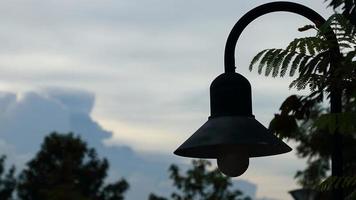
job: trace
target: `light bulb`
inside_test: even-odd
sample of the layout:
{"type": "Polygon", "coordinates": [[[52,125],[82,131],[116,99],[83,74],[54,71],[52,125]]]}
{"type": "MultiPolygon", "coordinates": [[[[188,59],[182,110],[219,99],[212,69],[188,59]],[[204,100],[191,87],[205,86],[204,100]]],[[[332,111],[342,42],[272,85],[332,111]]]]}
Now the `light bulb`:
{"type": "Polygon", "coordinates": [[[236,177],[242,175],[247,169],[249,165],[249,158],[247,155],[242,153],[243,154],[228,154],[217,158],[217,164],[220,171],[224,174],[230,177],[236,177]]]}

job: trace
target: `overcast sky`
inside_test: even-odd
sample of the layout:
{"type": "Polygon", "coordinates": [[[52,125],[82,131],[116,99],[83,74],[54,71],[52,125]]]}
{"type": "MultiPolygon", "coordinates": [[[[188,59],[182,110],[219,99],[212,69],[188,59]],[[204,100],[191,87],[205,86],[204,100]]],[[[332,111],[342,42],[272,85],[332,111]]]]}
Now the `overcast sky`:
{"type": "MultiPolygon", "coordinates": [[[[0,89],[2,93],[0,105],[6,107],[12,103],[7,113],[1,115],[0,130],[0,148],[7,152],[14,152],[17,147],[6,143],[6,134],[12,132],[18,134],[17,139],[22,141],[21,130],[28,128],[19,119],[31,119],[42,108],[47,111],[42,105],[48,105],[58,117],[52,127],[43,126],[36,132],[56,130],[69,131],[72,126],[65,120],[69,112],[61,110],[66,100],[61,101],[62,96],[71,100],[71,93],[75,100],[64,109],[77,109],[88,116],[104,130],[108,130],[108,136],[99,137],[106,146],[127,146],[137,154],[149,160],[164,159],[173,162],[177,161],[172,152],[199,127],[206,121],[209,115],[209,85],[214,78],[223,72],[223,58],[225,42],[229,32],[238,19],[245,13],[256,6],[270,1],[262,0],[247,1],[237,0],[216,1],[210,0],[24,0],[1,0],[0,6],[0,89]],[[31,114],[21,102],[38,102],[37,107],[30,105],[31,114]],[[56,100],[48,104],[42,98],[56,100]]],[[[264,48],[285,47],[293,38],[310,35],[314,33],[298,33],[297,28],[311,23],[302,17],[289,13],[274,13],[259,18],[247,27],[240,39],[236,52],[237,71],[247,77],[252,85],[254,114],[265,126],[277,111],[284,98],[298,91],[288,90],[289,79],[266,78],[248,70],[248,65],[254,55],[264,48]]],[[[278,199],[291,199],[287,191],[298,187],[293,179],[294,172],[304,166],[304,161],[298,160],[292,152],[287,154],[271,157],[253,159],[247,172],[239,178],[257,184],[257,197],[266,197],[278,199]]],[[[332,12],[322,0],[304,1],[299,2],[315,10],[326,18],[332,12]]],[[[27,155],[19,155],[18,160],[24,160],[27,155]]],[[[37,127],[35,118],[32,126],[37,127]]]]}

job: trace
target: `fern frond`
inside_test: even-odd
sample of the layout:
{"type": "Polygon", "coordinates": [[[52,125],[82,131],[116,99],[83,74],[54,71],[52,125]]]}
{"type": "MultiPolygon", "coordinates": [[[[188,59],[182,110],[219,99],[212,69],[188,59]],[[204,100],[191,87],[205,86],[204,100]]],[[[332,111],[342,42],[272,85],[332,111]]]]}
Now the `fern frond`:
{"type": "Polygon", "coordinates": [[[269,76],[270,73],[274,67],[278,68],[280,66],[276,66],[273,64],[277,62],[280,60],[278,60],[280,56],[278,55],[284,50],[282,49],[277,49],[271,54],[270,58],[267,62],[266,68],[265,71],[265,76],[269,76]]]}
{"type": "Polygon", "coordinates": [[[333,21],[334,20],[338,24],[345,30],[345,34],[351,35],[355,35],[356,33],[356,27],[353,25],[352,24],[344,15],[340,14],[336,14],[335,13],[333,21]]]}
{"type": "Polygon", "coordinates": [[[289,52],[285,57],[282,63],[281,71],[280,73],[280,77],[283,77],[285,74],[291,61],[292,61],[293,56],[297,53],[294,52],[289,52]]]}
{"type": "Polygon", "coordinates": [[[288,51],[284,50],[283,50],[274,61],[272,64],[273,72],[272,71],[272,76],[275,77],[278,75],[281,64],[282,66],[282,62],[283,62],[285,57],[288,53],[288,51]]]}
{"type": "Polygon", "coordinates": [[[321,75],[316,74],[312,74],[309,80],[309,89],[310,89],[312,93],[319,91],[322,91],[323,90],[324,80],[325,82],[325,77],[321,75]]]}
{"type": "Polygon", "coordinates": [[[264,66],[266,65],[269,60],[270,62],[271,56],[272,56],[274,51],[276,51],[276,49],[268,49],[264,55],[263,56],[258,67],[258,73],[261,74],[264,66]]]}
{"type": "Polygon", "coordinates": [[[317,63],[321,60],[324,55],[323,53],[320,53],[314,57],[309,61],[308,62],[305,66],[301,67],[300,65],[299,70],[300,76],[303,76],[307,74],[311,74],[311,73],[316,67],[317,63]]]}
{"type": "MultiPolygon", "coordinates": [[[[326,21],[320,28],[319,26],[319,30],[317,36],[320,37],[324,37],[329,34],[330,34],[330,28],[335,22],[334,20],[336,15],[335,14],[331,16],[326,20],[326,21]]],[[[332,34],[334,34],[333,32],[332,34]]]]}
{"type": "Polygon", "coordinates": [[[305,89],[308,84],[308,83],[310,79],[310,77],[304,76],[299,76],[298,78],[291,82],[291,85],[290,83],[289,88],[297,88],[295,89],[300,90],[305,89]]]}
{"type": "Polygon", "coordinates": [[[329,45],[327,41],[319,37],[305,37],[303,38],[298,38],[294,40],[287,46],[286,50],[292,52],[296,52],[301,53],[307,55],[307,51],[309,55],[313,56],[318,52],[329,49],[329,45]]]}
{"type": "Polygon", "coordinates": [[[356,38],[354,37],[349,36],[351,35],[340,34],[338,36],[337,34],[337,39],[338,43],[345,42],[352,43],[350,44],[355,44],[356,40],[356,38]]]}
{"type": "Polygon", "coordinates": [[[301,59],[305,57],[305,55],[303,54],[298,54],[294,59],[292,63],[289,76],[293,76],[295,72],[298,67],[299,62],[300,64],[301,59]]]}
{"type": "Polygon", "coordinates": [[[323,39],[318,37],[314,37],[313,39],[313,43],[315,51],[318,52],[325,50],[328,50],[329,47],[327,42],[325,42],[327,41],[323,39]]]}
{"type": "Polygon", "coordinates": [[[289,44],[286,49],[286,50],[291,52],[295,52],[297,48],[300,41],[300,39],[296,38],[298,39],[295,39],[290,43],[289,44]]]}
{"type": "Polygon", "coordinates": [[[306,39],[306,46],[310,55],[314,55],[316,50],[315,51],[316,47],[314,44],[314,41],[316,40],[309,38],[311,39],[306,39]]]}
{"type": "Polygon", "coordinates": [[[328,67],[330,63],[330,58],[329,51],[325,51],[327,52],[319,53],[321,54],[320,57],[321,60],[320,60],[315,69],[318,73],[324,73],[324,75],[327,71],[328,67]]]}
{"type": "Polygon", "coordinates": [[[299,52],[302,54],[306,54],[307,46],[307,38],[300,38],[300,41],[297,47],[298,50],[299,48],[299,52]]]}
{"type": "Polygon", "coordinates": [[[314,57],[311,57],[305,56],[302,60],[299,65],[299,69],[304,68],[305,68],[305,67],[309,60],[313,58],[314,57]]]}
{"type": "Polygon", "coordinates": [[[339,43],[338,43],[340,48],[342,49],[343,48],[351,48],[353,47],[349,44],[351,43],[346,43],[343,41],[339,41],[339,43]]]}
{"type": "Polygon", "coordinates": [[[335,34],[336,37],[339,43],[342,42],[348,42],[354,44],[356,43],[356,26],[352,25],[352,23],[346,18],[341,14],[335,14],[328,18],[328,20],[319,28],[318,37],[323,37],[329,34],[335,34]],[[333,31],[332,33],[329,28],[330,27],[331,27],[333,31]]]}
{"type": "Polygon", "coordinates": [[[252,71],[254,64],[257,63],[257,62],[261,57],[268,49],[266,49],[261,51],[255,56],[254,57],[251,62],[249,66],[249,70],[252,71]]]}
{"type": "Polygon", "coordinates": [[[293,81],[292,82],[289,86],[289,88],[296,88],[297,90],[301,90],[306,88],[309,84],[309,88],[313,91],[317,90],[322,84],[323,86],[323,80],[324,80],[321,75],[315,74],[317,72],[322,73],[326,72],[329,65],[330,60],[328,56],[329,52],[328,51],[320,53],[314,57],[310,57],[306,56],[297,59],[298,55],[295,60],[295,64],[291,69],[290,75],[293,76],[297,67],[299,66],[299,77],[293,81]]]}

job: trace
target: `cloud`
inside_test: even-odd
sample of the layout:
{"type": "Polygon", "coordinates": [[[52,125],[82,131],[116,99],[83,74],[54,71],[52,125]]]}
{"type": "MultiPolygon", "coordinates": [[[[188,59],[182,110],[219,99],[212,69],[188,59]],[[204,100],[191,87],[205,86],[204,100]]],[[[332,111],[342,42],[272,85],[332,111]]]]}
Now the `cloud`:
{"type": "Polygon", "coordinates": [[[63,132],[69,132],[69,114],[66,108],[58,102],[47,98],[33,92],[29,92],[22,95],[11,94],[9,93],[3,95],[0,101],[6,101],[6,99],[11,99],[11,101],[7,102],[7,106],[2,108],[5,111],[0,114],[0,136],[8,142],[16,146],[22,152],[33,151],[38,149],[40,142],[45,135],[52,131],[57,130],[63,132]]]}
{"type": "Polygon", "coordinates": [[[181,137],[178,137],[174,134],[170,134],[166,132],[163,132],[157,129],[150,130],[146,128],[127,125],[125,124],[121,124],[117,122],[110,122],[100,121],[105,127],[109,127],[113,128],[118,131],[113,134],[114,135],[103,142],[108,146],[129,145],[137,151],[144,153],[173,152],[175,147],[174,145],[185,138],[181,137]]]}
{"type": "Polygon", "coordinates": [[[20,171],[23,168],[26,162],[33,157],[46,135],[53,131],[64,133],[72,132],[79,135],[87,142],[90,147],[94,147],[98,152],[100,156],[106,157],[110,162],[110,180],[113,181],[123,176],[129,180],[132,188],[128,194],[128,199],[142,199],[147,198],[149,192],[156,191],[164,194],[169,191],[170,186],[159,184],[167,180],[167,174],[161,172],[167,170],[169,163],[164,159],[157,161],[146,159],[132,150],[124,139],[120,145],[112,146],[104,146],[103,141],[112,137],[112,132],[106,130],[91,117],[91,111],[95,103],[95,98],[94,94],[83,90],[63,88],[56,88],[46,88],[39,91],[35,91],[18,94],[7,92],[0,93],[0,104],[1,108],[0,119],[0,151],[8,156],[8,163],[15,164],[20,171]],[[134,192],[141,189],[140,193],[134,192]]]}
{"type": "Polygon", "coordinates": [[[94,106],[94,101],[95,99],[94,94],[81,90],[57,88],[51,88],[49,89],[45,89],[45,92],[49,97],[57,100],[69,109],[70,112],[82,113],[85,114],[90,115],[91,112],[94,106]]]}

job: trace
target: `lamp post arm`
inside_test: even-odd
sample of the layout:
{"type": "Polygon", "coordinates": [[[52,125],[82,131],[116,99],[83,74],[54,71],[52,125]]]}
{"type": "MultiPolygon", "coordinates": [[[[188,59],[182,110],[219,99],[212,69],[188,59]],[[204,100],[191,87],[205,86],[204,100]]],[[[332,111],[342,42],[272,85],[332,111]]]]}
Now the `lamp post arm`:
{"type": "MultiPolygon", "coordinates": [[[[251,10],[247,13],[235,24],[228,37],[225,47],[224,61],[225,73],[235,73],[235,50],[239,37],[248,24],[257,18],[265,14],[282,11],[295,13],[305,17],[312,21],[319,29],[326,21],[323,17],[313,10],[303,5],[291,2],[280,1],[278,2],[273,2],[261,5],[251,10]]],[[[342,176],[343,172],[342,147],[342,136],[337,129],[333,135],[332,148],[332,176],[342,176]]],[[[325,36],[327,40],[333,43],[330,49],[331,53],[330,73],[334,74],[335,69],[342,56],[340,52],[336,36],[330,27],[328,32],[325,36]]],[[[330,96],[330,113],[338,113],[342,112],[342,90],[337,84],[331,87],[330,96]]],[[[342,189],[334,189],[333,194],[333,199],[338,200],[343,199],[342,189]]]]}
{"type": "MultiPolygon", "coordinates": [[[[247,13],[241,18],[239,20],[234,26],[231,31],[228,37],[225,48],[224,63],[226,73],[231,73],[235,72],[235,57],[234,59],[236,45],[239,38],[241,34],[247,25],[257,18],[265,14],[273,12],[277,12],[281,11],[290,12],[301,15],[307,18],[313,22],[317,28],[324,24],[326,20],[323,17],[313,10],[307,7],[297,3],[280,1],[278,2],[273,2],[261,5],[251,10],[247,13]]],[[[330,41],[336,41],[336,38],[334,34],[331,34],[330,41]]]]}

